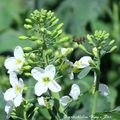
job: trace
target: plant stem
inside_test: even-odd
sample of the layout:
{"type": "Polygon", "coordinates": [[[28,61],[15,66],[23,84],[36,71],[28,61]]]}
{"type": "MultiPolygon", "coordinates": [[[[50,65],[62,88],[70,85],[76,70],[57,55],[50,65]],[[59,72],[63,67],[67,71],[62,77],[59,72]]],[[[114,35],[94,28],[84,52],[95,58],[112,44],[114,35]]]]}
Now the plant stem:
{"type": "Polygon", "coordinates": [[[100,74],[100,59],[98,60],[97,69],[95,69],[94,74],[94,81],[95,91],[93,101],[92,114],[93,116],[96,112],[97,101],[98,95],[99,86],[100,74]]]}
{"type": "Polygon", "coordinates": [[[26,111],[24,111],[24,120],[27,120],[26,113],[26,111]]]}

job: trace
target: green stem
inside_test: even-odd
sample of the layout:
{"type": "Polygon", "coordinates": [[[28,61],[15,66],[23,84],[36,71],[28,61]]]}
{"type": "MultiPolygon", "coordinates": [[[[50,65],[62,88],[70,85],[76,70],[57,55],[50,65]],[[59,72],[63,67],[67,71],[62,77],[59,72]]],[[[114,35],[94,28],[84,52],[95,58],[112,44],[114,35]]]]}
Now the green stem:
{"type": "Polygon", "coordinates": [[[94,74],[94,81],[95,91],[93,101],[92,114],[93,116],[96,112],[97,100],[98,96],[99,84],[100,80],[99,82],[100,78],[100,59],[98,60],[97,69],[95,69],[94,74]]]}

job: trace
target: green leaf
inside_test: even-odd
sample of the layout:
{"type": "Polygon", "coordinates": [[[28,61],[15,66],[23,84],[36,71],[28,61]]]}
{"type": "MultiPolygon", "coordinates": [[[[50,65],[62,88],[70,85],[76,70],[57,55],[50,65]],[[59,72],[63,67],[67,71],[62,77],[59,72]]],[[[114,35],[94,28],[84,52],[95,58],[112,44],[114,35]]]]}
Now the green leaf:
{"type": "Polygon", "coordinates": [[[23,47],[27,46],[31,46],[31,42],[29,41],[21,41],[18,39],[19,33],[13,30],[14,29],[10,29],[8,30],[2,34],[0,36],[0,52],[12,50],[18,45],[22,46],[23,47]]]}
{"type": "Polygon", "coordinates": [[[74,35],[79,36],[81,35],[85,35],[85,31],[86,33],[85,27],[87,23],[92,21],[97,18],[102,11],[106,6],[107,1],[103,0],[97,1],[99,0],[90,0],[92,1],[86,0],[64,0],[57,9],[56,12],[58,15],[61,21],[62,20],[65,24],[64,29],[67,30],[68,30],[68,32],[73,34],[74,35]]]}
{"type": "Polygon", "coordinates": [[[79,73],[78,78],[81,79],[85,77],[86,75],[87,77],[87,75],[90,71],[92,69],[89,65],[88,67],[86,67],[79,73]]]}
{"type": "Polygon", "coordinates": [[[0,120],[5,120],[5,115],[6,117],[4,109],[5,107],[5,103],[3,94],[0,88],[0,120]]]}
{"type": "Polygon", "coordinates": [[[11,23],[12,25],[13,20],[15,20],[15,22],[19,23],[20,22],[20,18],[19,14],[24,10],[22,5],[20,4],[21,2],[21,0],[11,0],[9,3],[9,0],[0,0],[0,31],[10,27],[11,23]]]}

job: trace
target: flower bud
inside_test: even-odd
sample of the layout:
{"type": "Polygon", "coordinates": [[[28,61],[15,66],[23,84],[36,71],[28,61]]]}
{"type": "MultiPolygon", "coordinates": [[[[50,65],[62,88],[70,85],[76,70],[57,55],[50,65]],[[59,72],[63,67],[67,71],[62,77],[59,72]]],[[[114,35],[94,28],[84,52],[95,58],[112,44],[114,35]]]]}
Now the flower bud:
{"type": "Polygon", "coordinates": [[[31,51],[32,49],[32,47],[24,47],[23,50],[26,51],[31,51]]]}
{"type": "Polygon", "coordinates": [[[100,56],[98,54],[98,50],[95,46],[92,50],[93,53],[95,57],[96,57],[100,56]]]}
{"type": "Polygon", "coordinates": [[[20,41],[21,40],[25,40],[29,38],[26,36],[19,36],[20,41]]]}
{"type": "Polygon", "coordinates": [[[42,40],[38,40],[35,42],[39,45],[43,45],[44,42],[42,40]]]}
{"type": "Polygon", "coordinates": [[[56,21],[55,19],[50,26],[52,26],[56,25],[59,20],[57,17],[56,21]]]}
{"type": "Polygon", "coordinates": [[[27,18],[28,19],[25,19],[26,22],[31,23],[32,23],[32,20],[27,18]]]}
{"type": "Polygon", "coordinates": [[[33,53],[31,53],[30,56],[31,59],[35,59],[36,57],[37,56],[33,53]]]}
{"type": "Polygon", "coordinates": [[[25,76],[30,77],[33,75],[30,73],[24,73],[25,76]]]}
{"type": "Polygon", "coordinates": [[[89,43],[93,43],[92,35],[89,35],[88,33],[87,38],[89,42],[89,43]]]}
{"type": "Polygon", "coordinates": [[[36,36],[31,36],[30,40],[34,41],[38,39],[37,38],[36,36]]]}
{"type": "Polygon", "coordinates": [[[56,29],[58,30],[62,28],[64,24],[62,23],[58,25],[56,29]]]}
{"type": "Polygon", "coordinates": [[[81,44],[78,46],[85,52],[89,54],[90,54],[85,47],[81,44]]]}
{"type": "Polygon", "coordinates": [[[27,29],[31,29],[32,27],[32,25],[26,24],[24,24],[24,27],[27,29]]]}
{"type": "Polygon", "coordinates": [[[52,49],[48,49],[46,52],[46,54],[50,54],[49,55],[53,53],[53,50],[52,49]]]}
{"type": "Polygon", "coordinates": [[[26,70],[30,70],[32,67],[28,65],[26,66],[24,66],[23,69],[26,70]]]}
{"type": "Polygon", "coordinates": [[[117,46],[113,46],[110,50],[109,53],[110,53],[116,50],[117,48],[117,46]]]}
{"type": "Polygon", "coordinates": [[[109,45],[113,45],[115,42],[115,40],[111,40],[113,41],[110,41],[109,45]]]}

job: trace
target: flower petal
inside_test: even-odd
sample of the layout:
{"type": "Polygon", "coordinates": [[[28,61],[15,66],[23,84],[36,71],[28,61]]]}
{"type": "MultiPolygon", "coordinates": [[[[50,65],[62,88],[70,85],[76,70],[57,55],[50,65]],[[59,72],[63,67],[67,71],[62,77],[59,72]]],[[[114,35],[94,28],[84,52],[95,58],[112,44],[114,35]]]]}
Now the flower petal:
{"type": "Polygon", "coordinates": [[[80,89],[78,85],[77,84],[73,84],[71,88],[71,90],[69,94],[73,99],[73,100],[77,100],[80,94],[80,89]]]}
{"type": "Polygon", "coordinates": [[[38,100],[39,105],[44,106],[46,106],[45,103],[43,95],[42,97],[39,97],[38,100]]]}
{"type": "Polygon", "coordinates": [[[14,103],[15,107],[21,106],[20,105],[23,100],[23,98],[21,94],[20,94],[16,96],[14,100],[14,103]]]}
{"type": "Polygon", "coordinates": [[[24,87],[24,83],[22,79],[20,77],[19,82],[20,87],[21,85],[21,93],[23,91],[24,87]]]}
{"type": "Polygon", "coordinates": [[[18,46],[16,46],[16,48],[14,50],[14,55],[16,59],[20,58],[24,58],[24,53],[22,47],[18,46]]]}
{"type": "Polygon", "coordinates": [[[48,88],[53,92],[57,92],[61,91],[61,86],[55,81],[53,80],[48,83],[48,88]]]}
{"type": "Polygon", "coordinates": [[[91,57],[89,56],[85,56],[83,57],[79,60],[81,64],[80,67],[80,68],[84,68],[88,66],[89,66],[89,62],[91,59],[91,57]]]}
{"type": "Polygon", "coordinates": [[[56,70],[55,71],[55,66],[53,65],[49,65],[45,68],[45,72],[51,79],[52,81],[54,79],[56,70]]]}
{"type": "Polygon", "coordinates": [[[99,90],[101,94],[101,95],[106,96],[109,94],[109,89],[107,85],[103,84],[99,84],[99,90]]]}
{"type": "Polygon", "coordinates": [[[14,87],[18,84],[18,80],[17,75],[15,72],[11,72],[9,73],[10,75],[9,74],[10,83],[12,86],[13,87],[14,87]]]}
{"type": "Polygon", "coordinates": [[[6,91],[4,94],[4,98],[6,101],[13,100],[13,97],[14,99],[16,95],[15,92],[14,88],[10,88],[7,90],[6,91]]]}
{"type": "Polygon", "coordinates": [[[5,109],[6,115],[7,113],[6,119],[9,119],[10,117],[11,112],[12,114],[13,106],[13,101],[6,101],[5,109]]]}
{"type": "Polygon", "coordinates": [[[39,96],[46,92],[48,89],[47,85],[45,85],[45,84],[41,82],[37,82],[34,89],[35,89],[35,93],[38,97],[39,96]]]}
{"type": "Polygon", "coordinates": [[[63,104],[61,105],[66,106],[70,101],[71,100],[69,96],[62,96],[64,97],[60,98],[60,104],[63,104]]]}
{"type": "Polygon", "coordinates": [[[14,71],[16,68],[16,63],[15,65],[16,59],[13,57],[9,57],[11,58],[7,58],[5,61],[4,65],[6,68],[7,69],[11,71],[14,71]]]}
{"type": "Polygon", "coordinates": [[[44,75],[44,70],[42,68],[38,67],[34,67],[31,71],[31,73],[34,79],[38,81],[41,81],[42,79],[43,73],[44,75]]]}

